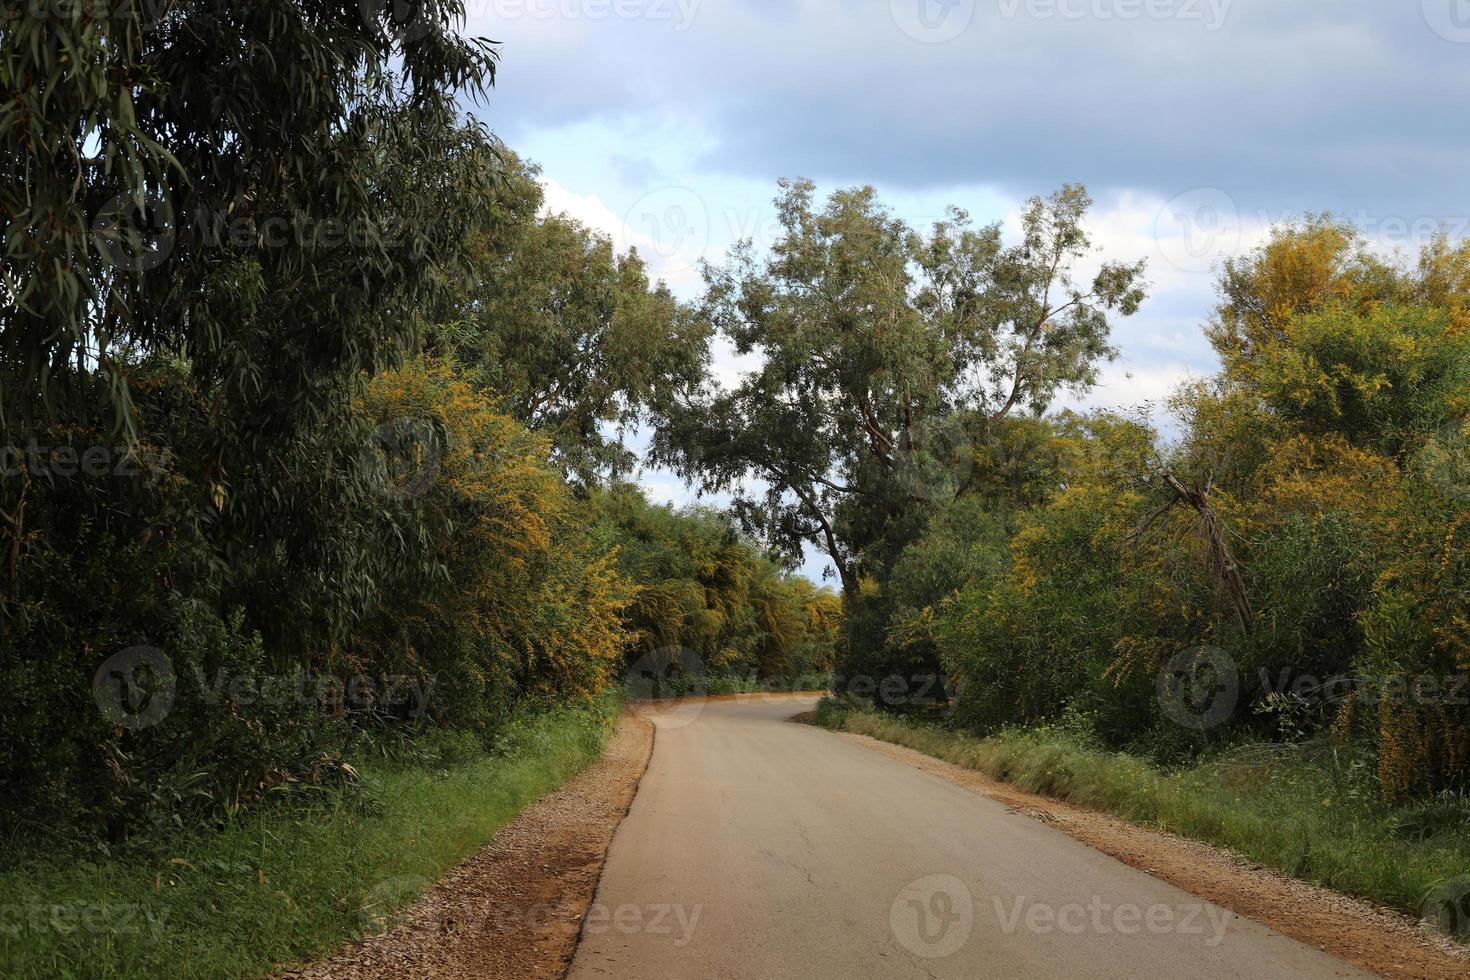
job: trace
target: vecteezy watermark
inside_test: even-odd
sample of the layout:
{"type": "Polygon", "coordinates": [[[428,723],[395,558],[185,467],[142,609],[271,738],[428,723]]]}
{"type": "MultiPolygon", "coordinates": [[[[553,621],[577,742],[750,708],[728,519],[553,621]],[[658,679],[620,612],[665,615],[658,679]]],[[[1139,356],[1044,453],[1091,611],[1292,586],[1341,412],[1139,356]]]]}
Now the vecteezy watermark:
{"type": "Polygon", "coordinates": [[[1442,233],[1452,240],[1462,240],[1470,230],[1470,215],[1413,215],[1383,214],[1361,209],[1345,217],[1349,223],[1374,242],[1385,247],[1397,244],[1424,244],[1442,233]]]}
{"type": "Polygon", "coordinates": [[[998,0],[1002,16],[1007,19],[1028,18],[1042,20],[1058,19],[1076,21],[1089,20],[1130,22],[1144,20],[1167,20],[1200,23],[1207,32],[1216,32],[1224,26],[1233,0],[998,0]]]}
{"type": "Polygon", "coordinates": [[[124,272],[143,273],[160,267],[174,249],[177,233],[174,211],[166,196],[154,190],[142,193],[125,193],[115,196],[100,208],[92,224],[92,242],[105,265],[124,272]]]}
{"type": "Polygon", "coordinates": [[[359,928],[364,937],[381,937],[394,931],[404,920],[405,910],[431,885],[427,879],[414,875],[402,875],[380,881],[368,892],[360,904],[358,911],[359,928]]]}
{"type": "Polygon", "coordinates": [[[390,496],[406,499],[416,499],[425,495],[437,479],[445,448],[446,436],[441,427],[432,420],[420,417],[402,417],[389,420],[378,427],[369,446],[372,462],[382,485],[390,496]]]}
{"type": "Polygon", "coordinates": [[[1416,461],[1417,466],[1426,479],[1446,495],[1457,500],[1470,500],[1470,422],[1454,422],[1443,423],[1432,441],[1424,447],[1416,461]]]}
{"type": "Polygon", "coordinates": [[[895,478],[905,494],[917,502],[944,504],[954,500],[968,483],[975,469],[977,446],[974,432],[959,415],[906,426],[895,454],[895,478]]]}
{"type": "Polygon", "coordinates": [[[434,29],[434,21],[426,14],[424,0],[359,0],[359,6],[363,22],[373,30],[384,29],[387,34],[407,43],[412,43],[427,37],[434,29]]]}
{"type": "MultiPolygon", "coordinates": [[[[611,20],[669,22],[677,33],[691,29],[701,0],[469,0],[465,5],[467,18],[477,21],[576,21],[599,22],[611,20]]],[[[358,0],[364,24],[407,43],[420,41],[434,31],[437,21],[427,13],[424,0],[358,0]]]]}
{"type": "Polygon", "coordinates": [[[702,0],[471,0],[470,9],[483,13],[497,21],[531,20],[546,21],[560,20],[597,22],[610,20],[643,21],[671,24],[674,31],[683,32],[691,28],[702,0]]]}
{"type": "Polygon", "coordinates": [[[1230,195],[1218,188],[1197,188],[1178,195],[1168,201],[1156,217],[1154,230],[1155,240],[1166,259],[1179,269],[1189,272],[1208,272],[1219,261],[1236,253],[1241,245],[1242,225],[1239,210],[1230,195]]]}
{"type": "Polygon", "coordinates": [[[221,668],[208,678],[201,669],[192,672],[195,686],[206,704],[211,706],[230,705],[243,707],[253,705],[319,707],[326,709],[380,710],[385,708],[404,709],[409,718],[421,718],[427,713],[437,682],[436,676],[355,674],[347,676],[331,674],[312,674],[302,670],[287,674],[233,674],[221,668]]]}
{"type": "Polygon", "coordinates": [[[428,879],[414,875],[402,875],[380,881],[367,892],[358,908],[358,927],[364,939],[382,937],[400,929],[437,934],[448,932],[494,936],[553,934],[568,937],[604,934],[666,936],[674,947],[683,948],[692,940],[704,906],[674,903],[622,904],[612,906],[595,902],[579,917],[557,903],[537,902],[507,904],[486,898],[454,903],[451,910],[436,902],[418,901],[433,885],[428,879]]]}
{"type": "Polygon", "coordinates": [[[129,731],[137,731],[153,726],[165,718],[175,702],[177,678],[171,661],[160,649],[147,646],[134,646],[112,655],[101,664],[94,675],[93,684],[94,699],[106,720],[111,724],[129,731]]]}
{"type": "Polygon", "coordinates": [[[588,935],[615,933],[622,935],[661,935],[671,937],[672,946],[681,948],[689,944],[703,909],[703,904],[688,906],[679,903],[626,904],[610,907],[599,903],[590,906],[582,921],[582,932],[588,935]]]}
{"type": "Polygon", "coordinates": [[[627,698],[632,701],[667,701],[656,715],[656,724],[662,728],[677,728],[693,723],[702,712],[709,689],[706,667],[701,657],[690,648],[679,646],[666,646],[649,650],[636,659],[625,672],[623,686],[627,698]]]}
{"type": "Polygon", "coordinates": [[[1164,665],[1157,678],[1158,703],[1165,717],[1183,727],[1201,731],[1218,726],[1234,715],[1248,680],[1256,712],[1306,716],[1351,700],[1363,705],[1470,707],[1470,674],[1395,673],[1376,676],[1342,673],[1325,677],[1284,668],[1259,667],[1253,677],[1244,676],[1235,659],[1218,647],[1198,646],[1179,652],[1164,665]]]}
{"type": "Polygon", "coordinates": [[[890,0],[890,12],[894,22],[904,34],[919,42],[934,44],[951,41],[963,34],[970,26],[974,19],[976,11],[976,0],[890,0]]]}
{"type": "Polygon", "coordinates": [[[1439,675],[1398,673],[1375,677],[1347,674],[1324,677],[1281,669],[1273,676],[1266,667],[1258,671],[1258,688],[1268,696],[1290,696],[1307,704],[1330,705],[1343,703],[1351,698],[1361,703],[1424,707],[1436,705],[1454,707],[1470,706],[1470,674],[1439,675]]]}
{"type": "Polygon", "coordinates": [[[145,32],[155,29],[170,12],[180,6],[181,0],[23,0],[25,15],[31,18],[65,24],[130,20],[145,32]]]}
{"type": "Polygon", "coordinates": [[[18,903],[0,903],[0,935],[17,936],[23,934],[55,933],[65,935],[79,933],[94,936],[115,936],[122,935],[145,936],[150,943],[157,943],[162,937],[169,914],[168,908],[154,908],[146,904],[125,902],[114,903],[103,901],[78,901],[53,903],[36,902],[18,903]]]}
{"type": "MultiPolygon", "coordinates": [[[[288,674],[245,674],[219,669],[211,676],[197,665],[183,676],[192,682],[190,693],[210,707],[293,706],[326,710],[395,710],[414,720],[427,715],[437,682],[436,676],[311,674],[302,669],[288,674]]],[[[181,679],[172,660],[157,647],[133,646],[109,657],[98,667],[93,680],[93,697],[107,722],[129,731],[140,731],[163,722],[177,701],[181,679]]]]}
{"type": "Polygon", "coordinates": [[[391,248],[403,245],[407,238],[406,226],[399,220],[380,221],[359,217],[349,219],[331,215],[321,216],[296,211],[270,214],[258,217],[215,212],[199,215],[193,227],[197,240],[207,248],[277,249],[292,245],[317,249],[348,248],[362,250],[377,247],[391,248]]]}
{"type": "Polygon", "coordinates": [[[63,445],[57,446],[42,446],[34,442],[26,446],[0,446],[0,477],[26,476],[32,479],[69,479],[79,477],[141,479],[149,485],[156,486],[169,466],[172,456],[168,449],[145,448],[136,450],[123,446],[94,445],[88,446],[63,445]]]}
{"type": "Polygon", "coordinates": [[[1432,30],[1442,38],[1455,43],[1470,43],[1470,0],[1422,0],[1423,15],[1432,30]]]}
{"type": "MultiPolygon", "coordinates": [[[[1155,216],[1153,232],[1158,249],[1169,263],[1185,272],[1208,272],[1223,260],[1240,254],[1248,230],[1257,231],[1309,220],[1310,216],[1300,212],[1259,208],[1248,211],[1238,207],[1231,195],[1216,186],[1190,189],[1170,199],[1155,216]]],[[[1360,233],[1369,243],[1385,249],[1401,246],[1421,246],[1442,234],[1455,241],[1470,235],[1470,215],[1397,214],[1360,209],[1353,213],[1343,212],[1334,217],[1360,233]]]]}
{"type": "Polygon", "coordinates": [[[1228,910],[1206,903],[1190,903],[1182,905],[1159,903],[1144,906],[1128,903],[1110,904],[1096,894],[1086,904],[1074,902],[1057,905],[1028,900],[1026,896],[1019,896],[1008,902],[997,896],[992,899],[1001,932],[1010,935],[1022,928],[1034,935],[1064,934],[1069,936],[1092,935],[1113,935],[1130,936],[1142,934],[1202,937],[1205,946],[1216,947],[1224,941],[1232,915],[1228,910]]]}
{"type": "Polygon", "coordinates": [[[297,210],[259,214],[233,210],[207,210],[179,217],[166,194],[158,190],[119,193],[99,209],[92,223],[92,242],[103,264],[123,272],[140,273],[161,267],[184,238],[198,249],[271,250],[292,246],[320,250],[348,249],[358,251],[413,248],[409,227],[402,219],[310,214],[297,210]]]}
{"type": "Polygon", "coordinates": [[[642,195],[624,214],[622,240],[636,249],[653,278],[670,278],[694,268],[711,257],[722,242],[732,250],[738,246],[747,246],[752,253],[759,254],[770,249],[787,234],[776,206],[710,208],[699,193],[687,185],[674,184],[653,189],[642,195]]]}
{"type": "Polygon", "coordinates": [[[1439,884],[1428,893],[1423,901],[1421,915],[1422,921],[1444,933],[1454,936],[1470,936],[1470,877],[1462,876],[1439,884]]]}
{"type": "Polygon", "coordinates": [[[951,955],[964,946],[974,927],[975,911],[972,893],[962,880],[950,874],[937,874],[924,877],[909,883],[894,898],[890,907],[890,926],[894,936],[903,947],[915,955],[927,959],[937,959],[951,955]]]}
{"type": "Polygon", "coordinates": [[[1209,646],[1200,646],[1181,651],[1168,661],[1158,677],[1157,690],[1159,704],[1164,716],[1182,727],[1201,731],[1217,726],[1233,714],[1239,699],[1241,683],[1238,665],[1224,650],[1209,646]]]}
{"type": "Polygon", "coordinates": [[[866,703],[878,702],[889,708],[928,709],[954,706],[956,699],[950,680],[941,674],[921,672],[910,675],[891,674],[880,678],[869,675],[855,674],[834,678],[830,688],[833,694],[866,703]]]}
{"type": "Polygon", "coordinates": [[[672,185],[648,192],[637,200],[624,216],[624,239],[638,246],[651,272],[656,276],[667,276],[691,269],[705,256],[711,240],[711,223],[709,211],[702,197],[688,186],[672,185]]]}

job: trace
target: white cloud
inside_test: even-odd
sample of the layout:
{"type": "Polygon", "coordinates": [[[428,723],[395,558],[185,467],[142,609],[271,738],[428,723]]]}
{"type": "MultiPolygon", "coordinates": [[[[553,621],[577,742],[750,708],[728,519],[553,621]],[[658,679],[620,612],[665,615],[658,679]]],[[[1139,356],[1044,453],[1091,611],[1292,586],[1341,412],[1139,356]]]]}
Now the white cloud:
{"type": "Polygon", "coordinates": [[[1200,377],[1201,372],[1181,363],[1149,365],[1134,363],[1125,359],[1102,366],[1099,372],[1099,383],[1083,396],[1066,396],[1058,400],[1057,407],[1080,410],[1103,409],[1128,409],[1147,405],[1153,409],[1155,417],[1163,417],[1166,400],[1183,382],[1200,377]]]}
{"type": "Polygon", "coordinates": [[[699,197],[685,187],[664,188],[641,197],[625,214],[619,215],[596,194],[577,194],[551,177],[543,176],[541,180],[545,195],[544,212],[565,214],[608,236],[618,251],[636,250],[645,262],[650,279],[664,281],[680,296],[690,297],[697,293],[702,281],[698,262],[707,255],[709,236],[707,210],[699,197]]]}

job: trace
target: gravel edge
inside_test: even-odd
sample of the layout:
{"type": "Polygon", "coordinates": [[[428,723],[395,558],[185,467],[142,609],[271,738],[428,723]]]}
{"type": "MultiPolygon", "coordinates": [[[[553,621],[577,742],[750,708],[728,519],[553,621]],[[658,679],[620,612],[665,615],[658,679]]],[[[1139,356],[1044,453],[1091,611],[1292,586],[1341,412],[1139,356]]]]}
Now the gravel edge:
{"type": "MultiPolygon", "coordinates": [[[[328,959],[280,975],[291,980],[357,980],[361,978],[486,977],[513,980],[561,980],[577,947],[582,921],[592,903],[612,836],[630,807],[652,753],[655,729],[645,713],[632,706],[626,709],[601,758],[558,789],[528,807],[489,842],[428,887],[418,901],[392,917],[384,933],[350,942],[328,959]]],[[[426,884],[386,881],[376,891],[426,884]]]]}

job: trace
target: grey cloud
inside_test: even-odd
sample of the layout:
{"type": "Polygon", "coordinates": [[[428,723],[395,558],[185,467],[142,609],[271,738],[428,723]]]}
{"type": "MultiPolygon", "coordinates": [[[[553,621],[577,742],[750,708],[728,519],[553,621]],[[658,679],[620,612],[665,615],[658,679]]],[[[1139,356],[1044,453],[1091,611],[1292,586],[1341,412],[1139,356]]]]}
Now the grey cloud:
{"type": "MultiPolygon", "coordinates": [[[[1133,10],[1155,0],[976,0],[974,17],[958,36],[944,43],[921,44],[898,29],[888,2],[751,4],[749,0],[702,0],[686,32],[665,21],[631,18],[596,22],[474,24],[506,42],[501,87],[487,115],[510,139],[537,127],[665,114],[702,118],[717,144],[702,160],[703,170],[770,179],[787,173],[916,189],[985,182],[1024,194],[1045,190],[1064,180],[1081,180],[1100,190],[1134,188],[1169,196],[1195,186],[1220,186],[1246,209],[1366,211],[1406,217],[1456,213],[1470,207],[1470,133],[1461,104],[1470,83],[1470,43],[1453,43],[1432,30],[1417,2],[1370,0],[1232,0],[1219,31],[1206,30],[1207,20],[1036,16],[1036,10],[1133,10]]],[[[1210,0],[1156,0],[1209,11],[1210,0]]]]}

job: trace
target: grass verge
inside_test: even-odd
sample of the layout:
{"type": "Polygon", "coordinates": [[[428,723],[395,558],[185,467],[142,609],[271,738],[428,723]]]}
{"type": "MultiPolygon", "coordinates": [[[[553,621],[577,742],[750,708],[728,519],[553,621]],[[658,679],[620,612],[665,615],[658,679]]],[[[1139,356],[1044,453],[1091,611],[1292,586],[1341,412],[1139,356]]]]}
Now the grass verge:
{"type": "Polygon", "coordinates": [[[1440,799],[1409,808],[1390,809],[1376,802],[1371,786],[1371,768],[1326,746],[1254,746],[1175,771],[1164,771],[1135,756],[1096,748],[1075,734],[1056,729],[1015,730],[981,738],[868,711],[850,709],[824,699],[813,718],[817,724],[902,745],[1035,793],[1121,816],[1129,821],[1231,849],[1257,863],[1305,880],[1434,921],[1442,931],[1470,939],[1470,825],[1463,797],[1440,799]]]}
{"type": "Polygon", "coordinates": [[[340,800],[307,811],[261,810],[220,832],[182,836],[164,857],[33,856],[11,862],[0,873],[0,975],[60,977],[257,976],[331,950],[350,937],[388,926],[394,909],[411,903],[433,879],[485,842],[524,808],[597,759],[616,720],[617,707],[609,702],[583,708],[557,710],[514,725],[495,755],[479,754],[437,768],[380,766],[361,772],[368,806],[340,800]]]}

